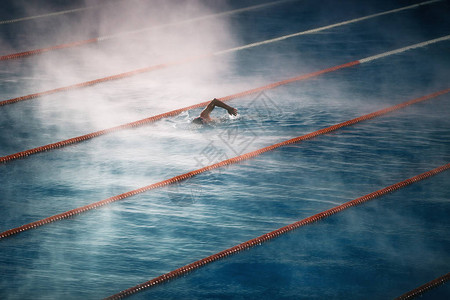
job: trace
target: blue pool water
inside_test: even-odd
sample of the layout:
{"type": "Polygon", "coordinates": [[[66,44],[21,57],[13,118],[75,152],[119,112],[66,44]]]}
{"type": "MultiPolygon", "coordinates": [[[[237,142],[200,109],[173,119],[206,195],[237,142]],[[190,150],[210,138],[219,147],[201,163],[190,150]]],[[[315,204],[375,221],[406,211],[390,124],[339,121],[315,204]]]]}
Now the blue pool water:
{"type": "MultiPolygon", "coordinates": [[[[179,184],[153,190],[68,219],[0,240],[0,299],[100,299],[268,232],[450,162],[450,98],[449,94],[301,143],[280,148],[244,162],[201,174],[179,184]]],[[[213,111],[218,121],[211,126],[198,127],[189,122],[200,113],[198,109],[149,125],[96,138],[79,144],[0,165],[0,232],[159,181],[220,161],[449,87],[450,69],[450,43],[445,41],[228,102],[240,111],[238,118],[229,118],[224,111],[213,111]]],[[[175,280],[130,297],[134,299],[392,299],[450,271],[450,175],[449,171],[284,235],[269,242],[211,264],[175,280]]],[[[442,1],[426,6],[212,58],[81,89],[0,107],[0,152],[2,156],[139,119],[233,93],[447,35],[450,31],[449,1],[442,1]]],[[[420,2],[416,1],[371,1],[291,0],[272,6],[181,26],[163,28],[124,39],[58,51],[17,60],[0,61],[0,93],[3,100],[168,61],[191,54],[216,51],[347,20],[420,2]]],[[[212,1],[198,6],[188,2],[172,7],[164,2],[134,1],[128,6],[121,2],[91,1],[101,7],[79,13],[1,25],[1,55],[163,23],[258,4],[265,1],[212,1]]],[[[25,10],[24,3],[7,0],[0,11],[1,20],[83,6],[84,2],[41,1],[31,10],[25,10]]],[[[422,299],[449,299],[450,289],[448,283],[425,294],[422,299]]]]}

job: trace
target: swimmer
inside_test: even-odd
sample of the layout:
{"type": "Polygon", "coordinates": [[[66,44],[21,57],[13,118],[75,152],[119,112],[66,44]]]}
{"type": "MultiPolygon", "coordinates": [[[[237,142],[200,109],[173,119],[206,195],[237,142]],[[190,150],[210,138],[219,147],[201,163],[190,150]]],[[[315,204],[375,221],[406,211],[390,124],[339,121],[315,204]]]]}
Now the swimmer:
{"type": "Polygon", "coordinates": [[[192,122],[196,124],[206,124],[212,121],[214,120],[210,117],[210,114],[216,106],[226,109],[230,115],[237,115],[238,111],[234,108],[230,106],[215,98],[206,106],[206,107],[201,113],[199,117],[195,118],[192,122]]]}

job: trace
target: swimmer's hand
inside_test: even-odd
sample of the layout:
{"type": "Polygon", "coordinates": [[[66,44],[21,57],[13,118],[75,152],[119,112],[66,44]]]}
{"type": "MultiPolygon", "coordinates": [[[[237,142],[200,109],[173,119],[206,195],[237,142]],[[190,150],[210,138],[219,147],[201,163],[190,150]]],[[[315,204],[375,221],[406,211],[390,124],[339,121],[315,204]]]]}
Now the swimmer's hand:
{"type": "Polygon", "coordinates": [[[236,116],[238,112],[238,110],[236,108],[230,107],[228,108],[227,109],[228,113],[231,115],[232,115],[236,116]]]}
{"type": "Polygon", "coordinates": [[[227,110],[230,115],[232,115],[236,116],[238,112],[237,109],[234,108],[224,103],[216,98],[214,98],[201,113],[200,116],[203,118],[207,120],[210,119],[209,115],[216,106],[220,107],[227,110]]]}

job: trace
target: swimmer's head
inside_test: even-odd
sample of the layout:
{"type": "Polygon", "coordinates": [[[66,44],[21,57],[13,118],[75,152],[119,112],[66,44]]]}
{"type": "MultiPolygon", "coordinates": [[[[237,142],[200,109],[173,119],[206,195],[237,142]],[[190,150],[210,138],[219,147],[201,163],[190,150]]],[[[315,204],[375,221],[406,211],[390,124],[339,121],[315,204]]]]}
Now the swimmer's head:
{"type": "Polygon", "coordinates": [[[192,122],[192,123],[202,125],[202,124],[206,124],[205,120],[201,117],[199,117],[195,118],[192,122]]]}

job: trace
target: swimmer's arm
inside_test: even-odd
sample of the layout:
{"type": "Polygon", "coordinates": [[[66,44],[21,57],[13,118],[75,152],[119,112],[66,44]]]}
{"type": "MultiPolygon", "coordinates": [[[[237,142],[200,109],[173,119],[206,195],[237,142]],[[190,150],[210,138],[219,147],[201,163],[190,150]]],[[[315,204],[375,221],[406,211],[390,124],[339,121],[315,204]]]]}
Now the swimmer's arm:
{"type": "Polygon", "coordinates": [[[202,112],[200,115],[201,117],[206,119],[210,119],[210,116],[209,116],[212,111],[216,106],[226,109],[230,115],[237,115],[238,110],[230,106],[215,98],[214,98],[202,112]]]}

